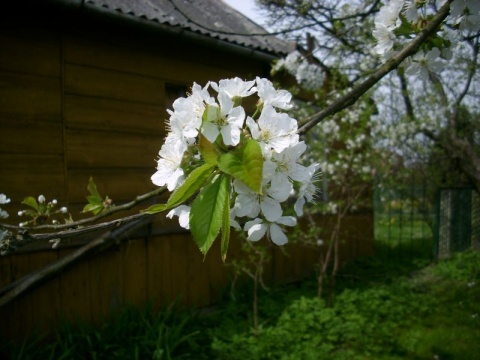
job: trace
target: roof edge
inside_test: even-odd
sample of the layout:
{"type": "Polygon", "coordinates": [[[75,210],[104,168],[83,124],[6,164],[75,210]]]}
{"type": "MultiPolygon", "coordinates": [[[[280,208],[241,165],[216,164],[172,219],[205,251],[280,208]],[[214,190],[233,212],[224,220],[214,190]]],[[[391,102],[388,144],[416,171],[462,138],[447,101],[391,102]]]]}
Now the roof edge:
{"type": "Polygon", "coordinates": [[[162,32],[178,38],[184,39],[213,48],[220,49],[226,52],[240,55],[247,58],[251,58],[262,62],[269,63],[285,55],[267,52],[260,50],[247,47],[220,39],[201,34],[181,27],[177,27],[160,23],[156,21],[137,17],[133,15],[119,12],[114,12],[110,9],[89,4],[84,0],[48,0],[51,4],[67,8],[73,12],[77,12],[100,17],[108,18],[114,21],[118,21],[135,26],[139,26],[149,30],[162,32]]]}

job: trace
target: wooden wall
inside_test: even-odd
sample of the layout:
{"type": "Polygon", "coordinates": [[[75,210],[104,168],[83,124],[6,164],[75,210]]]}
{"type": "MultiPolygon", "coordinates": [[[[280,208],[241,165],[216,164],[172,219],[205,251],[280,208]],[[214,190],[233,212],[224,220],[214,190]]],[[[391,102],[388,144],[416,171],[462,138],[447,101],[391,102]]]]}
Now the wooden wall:
{"type": "MultiPolygon", "coordinates": [[[[9,223],[17,223],[23,220],[15,215],[24,196],[43,194],[49,200],[56,198],[61,206],[67,205],[74,219],[81,218],[80,210],[84,207],[88,177],[93,176],[100,192],[120,204],[154,188],[149,178],[155,172],[155,161],[165,133],[164,122],[171,99],[165,91],[169,84],[190,86],[194,81],[202,85],[208,81],[237,76],[248,79],[268,75],[266,66],[250,58],[241,58],[237,55],[202,50],[196,45],[183,46],[177,39],[136,38],[132,35],[115,37],[104,32],[50,29],[10,29],[0,33],[0,190],[13,200],[5,209],[10,213],[9,223]]],[[[149,237],[133,238],[125,243],[88,259],[1,309],[0,335],[10,339],[22,339],[36,327],[42,332],[52,328],[62,317],[72,319],[79,317],[86,321],[100,321],[103,317],[123,304],[151,301],[158,305],[167,303],[180,296],[185,304],[202,306],[214,303],[222,289],[228,284],[229,270],[221,262],[217,247],[204,259],[187,233],[159,235],[173,223],[162,221],[159,216],[149,237]]],[[[4,286],[72,251],[65,242],[60,250],[41,249],[0,258],[0,287],[4,286]]],[[[274,257],[269,267],[270,279],[276,281],[294,280],[312,271],[317,256],[311,250],[290,246],[290,256],[286,257],[276,247],[271,247],[274,257]]],[[[360,231],[347,246],[352,257],[371,253],[373,234],[371,215],[366,215],[354,228],[360,231]]]]}

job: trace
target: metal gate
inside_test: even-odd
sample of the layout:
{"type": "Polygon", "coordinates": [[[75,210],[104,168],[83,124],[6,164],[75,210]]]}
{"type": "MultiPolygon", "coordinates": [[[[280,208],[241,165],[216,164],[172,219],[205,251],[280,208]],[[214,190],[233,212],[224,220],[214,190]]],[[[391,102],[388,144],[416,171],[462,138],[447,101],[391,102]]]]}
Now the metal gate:
{"type": "Polygon", "coordinates": [[[438,190],[436,208],[435,241],[435,254],[437,258],[442,258],[447,257],[456,252],[480,247],[480,195],[472,188],[449,188],[438,190]]]}

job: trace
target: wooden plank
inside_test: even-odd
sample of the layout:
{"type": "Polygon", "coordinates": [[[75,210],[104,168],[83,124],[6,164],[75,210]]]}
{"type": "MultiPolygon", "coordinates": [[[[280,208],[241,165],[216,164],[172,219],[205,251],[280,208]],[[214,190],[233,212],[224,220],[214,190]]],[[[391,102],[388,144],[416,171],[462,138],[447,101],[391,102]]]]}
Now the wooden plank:
{"type": "Polygon", "coordinates": [[[100,98],[71,95],[65,96],[65,115],[66,125],[71,129],[84,129],[125,132],[134,133],[147,133],[162,138],[166,135],[165,128],[165,120],[168,115],[162,103],[151,105],[100,98]]]}
{"type": "Polygon", "coordinates": [[[0,70],[40,75],[60,78],[61,72],[60,58],[61,59],[60,39],[59,35],[43,33],[41,38],[37,37],[32,30],[29,35],[11,31],[7,33],[3,32],[0,35],[0,45],[4,54],[8,54],[8,56],[0,56],[0,70]]]}
{"type": "MultiPolygon", "coordinates": [[[[60,283],[58,278],[53,278],[42,284],[27,295],[30,299],[30,302],[34,302],[34,310],[32,313],[32,321],[38,334],[50,334],[58,323],[59,321],[59,315],[60,297],[59,293],[60,287],[60,283]]],[[[52,263],[58,259],[58,252],[54,250],[46,250],[48,251],[37,252],[29,254],[30,261],[34,264],[36,270],[38,270],[52,263]]]]}
{"type": "Polygon", "coordinates": [[[123,260],[123,301],[130,304],[142,305],[147,301],[147,247],[144,239],[136,239],[134,240],[130,240],[122,244],[123,260]]]}
{"type": "Polygon", "coordinates": [[[290,259],[289,255],[285,255],[280,247],[274,247],[272,254],[272,262],[271,264],[273,277],[272,282],[279,283],[284,281],[288,278],[290,270],[289,268],[289,263],[290,259]]]}
{"type": "MultiPolygon", "coordinates": [[[[40,334],[50,328],[51,323],[47,319],[51,320],[56,319],[56,315],[57,303],[56,298],[58,291],[51,291],[58,288],[54,280],[51,281],[38,288],[17,298],[13,303],[13,308],[10,317],[11,331],[10,338],[22,340],[34,332],[34,330],[39,330],[40,334]]],[[[12,267],[12,281],[19,279],[41,268],[57,258],[57,254],[54,250],[49,252],[38,252],[26,254],[17,254],[11,257],[12,267]]]]}
{"type": "Polygon", "coordinates": [[[42,121],[34,121],[30,120],[24,121],[18,121],[14,119],[10,119],[4,117],[0,123],[0,134],[2,134],[2,141],[0,141],[0,152],[4,154],[10,153],[25,154],[46,154],[63,155],[63,129],[62,124],[42,121]]]}
{"type": "Polygon", "coordinates": [[[188,282],[187,303],[192,306],[198,306],[200,307],[210,305],[210,293],[208,267],[206,258],[202,254],[190,235],[188,237],[186,243],[187,252],[183,255],[188,259],[188,274],[187,276],[188,282]]]}
{"type": "Polygon", "coordinates": [[[163,249],[162,244],[164,239],[161,237],[153,236],[148,239],[147,248],[147,299],[154,307],[154,309],[158,309],[162,303],[162,288],[163,290],[162,282],[163,274],[166,270],[164,264],[162,251],[163,249]]]}
{"type": "MultiPolygon", "coordinates": [[[[80,169],[68,169],[68,190],[70,203],[85,203],[88,194],[87,185],[90,177],[92,177],[97,186],[98,190],[102,196],[108,196],[115,202],[129,201],[134,199],[136,196],[144,194],[157,188],[151,181],[150,177],[155,172],[155,168],[128,168],[122,169],[114,168],[110,169],[98,168],[84,168],[80,169]]],[[[145,208],[152,202],[145,202],[145,208]]]]}
{"type": "Polygon", "coordinates": [[[174,268],[173,263],[177,260],[173,258],[171,242],[171,236],[160,236],[154,238],[160,242],[160,246],[161,250],[159,260],[161,263],[161,286],[160,295],[163,307],[172,303],[176,298],[176,294],[173,294],[173,285],[176,281],[177,274],[172,273],[174,268]]]}
{"type": "Polygon", "coordinates": [[[164,83],[154,78],[107,70],[77,65],[66,64],[65,69],[65,88],[67,94],[83,95],[97,97],[157,105],[164,103],[164,83]]]}
{"type": "MultiPolygon", "coordinates": [[[[73,267],[66,270],[59,278],[60,295],[59,318],[71,321],[75,321],[79,319],[86,322],[92,322],[90,296],[92,279],[96,279],[99,275],[91,276],[90,271],[90,265],[88,261],[76,263],[73,267]]],[[[69,253],[71,250],[65,249],[67,250],[59,250],[59,258],[65,254],[69,253]]]]}
{"type": "MultiPolygon", "coordinates": [[[[11,328],[13,325],[14,320],[12,316],[14,309],[13,302],[4,306],[0,308],[0,319],[3,319],[0,322],[0,336],[5,339],[10,340],[11,338],[12,332],[11,328]]],[[[11,260],[12,256],[2,256],[0,259],[0,289],[6,286],[12,282],[11,265],[11,260]]]]}
{"type": "Polygon", "coordinates": [[[158,155],[163,139],[155,135],[122,133],[78,130],[67,130],[66,138],[65,142],[69,168],[155,168],[156,164],[155,160],[158,155]]]}
{"type": "MultiPolygon", "coordinates": [[[[205,258],[203,265],[207,268],[210,304],[216,303],[214,302],[219,301],[228,282],[228,274],[229,268],[222,262],[221,258],[220,245],[220,241],[216,241],[212,246],[209,252],[205,258]]],[[[230,261],[231,253],[227,253],[227,258],[226,262],[230,261]]]]}
{"type": "Polygon", "coordinates": [[[187,241],[189,241],[188,237],[183,234],[173,235],[166,236],[166,241],[168,241],[170,246],[171,266],[171,272],[168,274],[171,278],[171,292],[169,298],[173,300],[179,299],[182,304],[188,304],[188,297],[187,254],[188,249],[187,241]]]}
{"type": "Polygon", "coordinates": [[[4,72],[0,72],[0,122],[15,120],[40,120],[52,122],[61,122],[61,84],[60,79],[47,77],[10,73],[4,72]]]}
{"type": "MultiPolygon", "coordinates": [[[[14,339],[21,339],[28,335],[31,330],[32,309],[31,300],[28,296],[24,295],[16,299],[13,303],[12,313],[10,315],[10,336],[14,339]]],[[[28,255],[24,254],[16,254],[11,258],[12,264],[12,281],[19,279],[34,269],[30,267],[30,263],[28,260],[28,255]]]]}
{"type": "Polygon", "coordinates": [[[123,293],[122,254],[119,247],[114,247],[91,258],[89,262],[90,266],[90,272],[89,276],[90,282],[90,297],[92,321],[99,323],[107,316],[120,308],[123,304],[123,293]]]}

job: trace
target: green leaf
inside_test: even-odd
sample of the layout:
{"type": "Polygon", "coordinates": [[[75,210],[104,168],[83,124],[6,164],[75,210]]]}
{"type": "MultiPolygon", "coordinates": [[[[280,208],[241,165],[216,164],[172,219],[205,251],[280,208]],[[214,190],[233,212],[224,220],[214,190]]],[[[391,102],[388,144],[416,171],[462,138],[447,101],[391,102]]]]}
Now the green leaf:
{"type": "Polygon", "coordinates": [[[104,201],[99,193],[95,184],[92,177],[90,177],[89,182],[87,186],[87,190],[91,194],[86,197],[88,202],[84,207],[82,211],[83,213],[92,211],[95,216],[102,211],[107,207],[110,202],[107,195],[104,201]]]}
{"type": "Polygon", "coordinates": [[[155,214],[166,210],[167,208],[166,204],[156,204],[151,206],[142,212],[144,212],[150,214],[155,214]]]}
{"type": "Polygon", "coordinates": [[[99,205],[103,204],[103,200],[96,196],[90,195],[86,197],[90,205],[91,204],[99,205]]]}
{"type": "Polygon", "coordinates": [[[215,148],[213,144],[209,141],[201,134],[200,133],[199,142],[199,150],[202,157],[205,161],[207,164],[211,164],[213,166],[217,165],[217,159],[220,154],[220,152],[215,148]]]}
{"type": "Polygon", "coordinates": [[[218,166],[221,171],[231,175],[235,178],[240,180],[257,194],[262,194],[263,162],[264,160],[261,152],[261,148],[258,142],[252,139],[250,139],[241,147],[236,151],[223,154],[218,157],[218,166]]]}
{"type": "Polygon", "coordinates": [[[85,205],[82,211],[83,213],[87,212],[91,212],[95,215],[99,214],[104,208],[103,204],[90,204],[90,203],[85,205]]]}
{"type": "Polygon", "coordinates": [[[201,252],[205,255],[208,251],[219,233],[223,222],[223,215],[225,204],[225,199],[228,195],[229,176],[220,175],[211,183],[205,186],[193,202],[190,213],[190,227],[193,237],[201,252]]]}
{"type": "Polygon", "coordinates": [[[40,212],[38,204],[36,199],[30,196],[25,198],[24,199],[21,203],[29,206],[34,209],[38,212],[40,212]]]}
{"type": "Polygon", "coordinates": [[[98,191],[95,183],[94,182],[92,177],[90,177],[89,182],[87,186],[87,189],[91,195],[100,199],[100,201],[102,201],[102,197],[100,195],[98,191]]]}
{"type": "Polygon", "coordinates": [[[211,175],[212,173],[213,166],[209,164],[205,164],[197,168],[192,171],[182,185],[173,192],[170,197],[166,204],[156,204],[151,206],[144,211],[149,214],[155,214],[175,207],[185,202],[203,186],[211,175]]]}
{"type": "Polygon", "coordinates": [[[227,195],[225,198],[223,212],[223,219],[221,233],[222,234],[221,241],[221,257],[223,262],[225,262],[229,244],[230,234],[230,183],[227,183],[227,195]]]}
{"type": "Polygon", "coordinates": [[[175,207],[181,204],[187,200],[204,185],[208,179],[212,174],[213,165],[207,163],[193,170],[186,179],[170,196],[166,205],[168,209],[175,207]]]}

